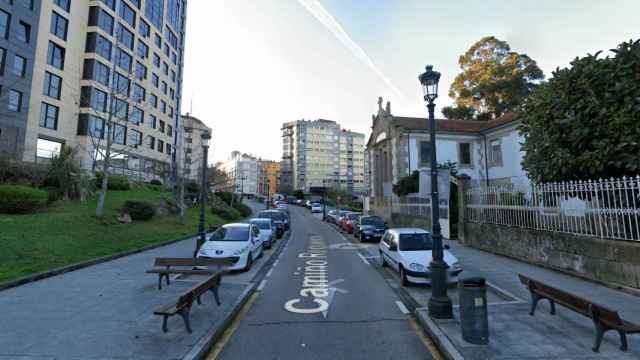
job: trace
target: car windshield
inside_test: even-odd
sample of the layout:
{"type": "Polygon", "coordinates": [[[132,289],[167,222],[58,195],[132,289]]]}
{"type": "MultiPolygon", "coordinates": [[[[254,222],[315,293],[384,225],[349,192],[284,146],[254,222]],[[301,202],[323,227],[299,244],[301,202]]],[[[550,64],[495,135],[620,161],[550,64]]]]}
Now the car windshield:
{"type": "Polygon", "coordinates": [[[350,214],[346,215],[347,219],[350,220],[354,220],[359,219],[357,218],[361,215],[360,214],[354,213],[352,214],[350,214]]]}
{"type": "Polygon", "coordinates": [[[252,223],[257,225],[259,229],[264,230],[262,229],[267,230],[271,228],[270,223],[266,221],[252,221],[252,223]]]}
{"type": "Polygon", "coordinates": [[[430,234],[426,233],[415,233],[411,234],[400,234],[399,249],[402,251],[411,251],[432,250],[433,244],[430,234]]]}
{"type": "Polygon", "coordinates": [[[376,217],[364,217],[362,218],[361,219],[361,224],[364,225],[369,225],[377,227],[382,227],[384,226],[384,222],[382,218],[376,217]]]}
{"type": "Polygon", "coordinates": [[[209,241],[247,241],[249,237],[249,226],[238,226],[236,227],[223,227],[215,231],[209,239],[209,241]]]}
{"type": "Polygon", "coordinates": [[[272,211],[274,212],[270,212],[264,211],[266,212],[261,212],[257,215],[260,217],[267,218],[269,218],[276,221],[282,221],[284,217],[284,214],[280,212],[272,211]]]}

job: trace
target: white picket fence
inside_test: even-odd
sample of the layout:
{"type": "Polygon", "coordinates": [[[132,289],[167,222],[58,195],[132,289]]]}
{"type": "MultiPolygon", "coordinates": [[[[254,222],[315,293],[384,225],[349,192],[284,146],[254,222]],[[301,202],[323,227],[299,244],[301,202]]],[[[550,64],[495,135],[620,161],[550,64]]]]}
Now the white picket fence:
{"type": "Polygon", "coordinates": [[[604,238],[640,241],[640,175],[633,177],[612,178],[607,180],[574,181],[525,185],[506,185],[472,188],[466,191],[464,196],[465,210],[464,217],[466,222],[486,223],[567,233],[604,238]]]}

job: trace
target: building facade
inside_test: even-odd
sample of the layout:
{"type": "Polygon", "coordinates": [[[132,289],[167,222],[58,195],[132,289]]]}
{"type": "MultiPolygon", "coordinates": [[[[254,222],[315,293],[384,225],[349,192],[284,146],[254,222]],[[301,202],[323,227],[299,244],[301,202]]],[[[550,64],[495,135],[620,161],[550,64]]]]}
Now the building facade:
{"type": "Polygon", "coordinates": [[[229,159],[221,165],[221,170],[226,174],[227,184],[226,190],[232,192],[253,195],[259,195],[259,190],[260,176],[261,172],[260,167],[260,162],[256,157],[236,151],[233,151],[229,159]]]}
{"type": "Polygon", "coordinates": [[[305,120],[300,120],[284,123],[282,127],[283,151],[281,166],[281,188],[287,188],[291,190],[301,190],[308,192],[311,187],[316,186],[339,187],[355,194],[362,194],[364,190],[364,134],[344,130],[335,121],[320,119],[315,121],[305,120]]]}
{"type": "Polygon", "coordinates": [[[267,160],[260,160],[259,163],[260,172],[259,177],[259,186],[258,193],[267,196],[270,194],[273,194],[277,192],[279,187],[280,167],[280,163],[275,161],[267,160]]]}
{"type": "Polygon", "coordinates": [[[208,127],[199,119],[188,114],[181,116],[182,132],[182,146],[178,147],[183,150],[178,152],[178,163],[182,171],[184,178],[200,182],[202,174],[203,150],[203,143],[201,135],[207,131],[212,137],[212,129],[208,127]]]}
{"type": "MultiPolygon", "coordinates": [[[[38,20],[31,29],[35,50],[29,96],[24,98],[25,134],[17,158],[31,162],[45,162],[63,146],[75,147],[83,168],[90,170],[100,169],[104,157],[108,133],[112,141],[111,171],[143,180],[168,177],[175,169],[177,133],[180,128],[180,109],[187,0],[52,0],[48,1],[32,1],[38,20]]],[[[14,1],[14,9],[17,3],[29,3],[29,1],[14,1]]]]}

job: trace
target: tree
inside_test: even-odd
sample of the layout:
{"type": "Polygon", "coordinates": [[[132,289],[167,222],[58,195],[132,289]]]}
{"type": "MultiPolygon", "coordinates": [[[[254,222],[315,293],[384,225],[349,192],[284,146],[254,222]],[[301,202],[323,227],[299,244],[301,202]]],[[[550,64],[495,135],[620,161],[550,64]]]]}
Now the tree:
{"type": "Polygon", "coordinates": [[[211,184],[215,185],[219,185],[226,184],[228,180],[227,174],[222,169],[222,163],[218,161],[215,165],[207,167],[207,181],[211,184]]]}
{"type": "Polygon", "coordinates": [[[599,53],[574,60],[569,68],[557,69],[550,80],[532,93],[523,106],[521,131],[525,139],[522,149],[525,153],[522,165],[533,180],[540,181],[558,181],[579,179],[616,177],[636,174],[640,169],[640,86],[640,43],[631,41],[620,44],[613,52],[615,57],[599,58],[599,53]]]}
{"type": "Polygon", "coordinates": [[[302,190],[298,189],[293,192],[293,196],[297,198],[298,199],[304,199],[304,192],[302,190]]]}
{"type": "Polygon", "coordinates": [[[514,53],[507,42],[499,40],[492,36],[481,38],[464,54],[458,60],[462,73],[458,74],[451,86],[449,96],[455,100],[455,106],[443,108],[443,115],[450,119],[468,120],[472,119],[483,120],[501,116],[506,112],[517,110],[525,98],[537,85],[540,80],[544,79],[544,74],[534,61],[525,54],[514,53]]]}

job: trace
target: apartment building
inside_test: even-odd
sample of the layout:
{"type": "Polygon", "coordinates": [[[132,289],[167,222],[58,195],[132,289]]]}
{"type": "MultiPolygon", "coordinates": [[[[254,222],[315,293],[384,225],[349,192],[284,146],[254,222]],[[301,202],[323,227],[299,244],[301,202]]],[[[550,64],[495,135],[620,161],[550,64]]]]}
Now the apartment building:
{"type": "MultiPolygon", "coordinates": [[[[34,43],[34,54],[27,68],[31,70],[30,91],[25,91],[18,111],[24,119],[24,135],[15,140],[16,158],[31,162],[45,162],[63,146],[76,147],[83,168],[90,170],[100,169],[104,156],[108,133],[113,144],[110,170],[145,180],[165,178],[170,174],[176,159],[177,131],[180,127],[180,111],[184,42],[187,0],[62,0],[40,1],[16,0],[0,2],[0,6],[13,2],[13,15],[20,3],[33,4],[33,17],[28,36],[34,43]]],[[[11,18],[10,26],[20,28],[21,14],[11,18]]],[[[16,51],[12,46],[7,52],[16,51]]]]}
{"type": "Polygon", "coordinates": [[[221,165],[221,170],[226,174],[228,183],[226,189],[228,191],[252,195],[256,195],[260,193],[259,188],[261,170],[260,169],[260,161],[256,157],[234,150],[228,160],[221,165]]]}
{"type": "Polygon", "coordinates": [[[177,160],[180,167],[185,178],[196,181],[200,181],[202,173],[203,149],[203,144],[201,135],[206,132],[212,135],[212,129],[208,127],[199,119],[187,113],[181,116],[183,142],[182,147],[183,151],[178,153],[179,159],[177,160]]]}
{"type": "Polygon", "coordinates": [[[342,129],[338,123],[331,120],[319,119],[317,120],[300,120],[284,123],[282,127],[283,149],[283,155],[281,165],[281,187],[307,191],[314,186],[340,187],[354,194],[360,194],[365,190],[364,183],[364,134],[354,132],[342,129]]]}
{"type": "Polygon", "coordinates": [[[280,167],[280,163],[275,161],[267,160],[259,160],[259,167],[260,171],[259,178],[259,187],[258,192],[263,195],[273,194],[277,192],[279,187],[280,167]]]}

